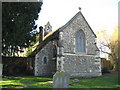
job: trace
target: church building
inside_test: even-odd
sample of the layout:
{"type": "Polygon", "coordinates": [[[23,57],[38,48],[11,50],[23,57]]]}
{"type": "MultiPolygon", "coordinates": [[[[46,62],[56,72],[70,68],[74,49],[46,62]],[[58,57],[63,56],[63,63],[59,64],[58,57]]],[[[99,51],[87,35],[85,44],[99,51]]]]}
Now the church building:
{"type": "Polygon", "coordinates": [[[47,76],[54,75],[56,71],[64,71],[70,74],[71,77],[88,77],[101,76],[101,66],[99,50],[96,44],[96,39],[97,37],[89,25],[81,12],[80,10],[76,15],[72,18],[63,26],[56,30],[52,30],[52,25],[51,27],[50,22],[47,23],[44,28],[39,26],[40,32],[39,44],[33,52],[33,55],[35,55],[35,70],[34,75],[37,76],[47,76]]]}

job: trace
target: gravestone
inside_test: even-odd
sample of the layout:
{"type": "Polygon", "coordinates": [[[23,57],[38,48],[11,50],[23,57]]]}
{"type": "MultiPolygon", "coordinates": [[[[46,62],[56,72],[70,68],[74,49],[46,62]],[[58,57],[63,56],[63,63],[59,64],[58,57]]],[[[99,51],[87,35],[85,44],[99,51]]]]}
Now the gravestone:
{"type": "Polygon", "coordinates": [[[60,72],[56,72],[54,76],[53,77],[53,88],[68,88],[69,86],[70,81],[69,83],[69,81],[70,77],[68,73],[62,71],[60,72]]]}

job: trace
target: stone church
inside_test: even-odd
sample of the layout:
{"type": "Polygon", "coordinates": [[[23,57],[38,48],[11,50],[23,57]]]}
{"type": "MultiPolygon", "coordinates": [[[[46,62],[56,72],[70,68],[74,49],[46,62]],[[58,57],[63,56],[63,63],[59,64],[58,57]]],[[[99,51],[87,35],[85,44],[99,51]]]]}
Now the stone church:
{"type": "Polygon", "coordinates": [[[70,74],[71,77],[89,77],[100,76],[101,74],[101,64],[100,59],[99,50],[96,44],[96,38],[97,38],[95,34],[89,25],[80,10],[76,15],[72,18],[63,26],[58,29],[53,31],[52,28],[52,27],[49,22],[48,22],[43,29],[42,25],[40,28],[39,26],[40,32],[39,43],[36,48],[33,52],[33,55],[35,55],[35,70],[34,74],[35,76],[39,76],[54,75],[56,71],[64,71],[70,74]]]}

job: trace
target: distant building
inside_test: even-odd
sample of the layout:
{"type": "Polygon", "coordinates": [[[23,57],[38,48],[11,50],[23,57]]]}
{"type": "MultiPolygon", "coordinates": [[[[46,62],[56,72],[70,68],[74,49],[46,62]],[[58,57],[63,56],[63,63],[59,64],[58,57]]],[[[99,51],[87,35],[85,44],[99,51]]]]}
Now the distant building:
{"type": "Polygon", "coordinates": [[[24,48],[22,49],[19,51],[17,52],[19,53],[15,55],[18,55],[20,57],[25,57],[27,52],[28,48],[24,48]]]}
{"type": "Polygon", "coordinates": [[[110,60],[108,60],[105,58],[101,58],[101,69],[103,70],[105,68],[109,70],[110,70],[114,67],[113,66],[110,60]]]}

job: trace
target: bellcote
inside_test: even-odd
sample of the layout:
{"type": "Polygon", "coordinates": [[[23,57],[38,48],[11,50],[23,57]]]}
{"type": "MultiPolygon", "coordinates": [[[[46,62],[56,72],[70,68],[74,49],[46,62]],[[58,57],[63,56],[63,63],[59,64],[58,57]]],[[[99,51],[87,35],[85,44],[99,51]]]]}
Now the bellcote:
{"type": "Polygon", "coordinates": [[[52,31],[52,25],[51,27],[49,20],[45,26],[44,31],[45,36],[46,35],[50,32],[52,31]]]}

